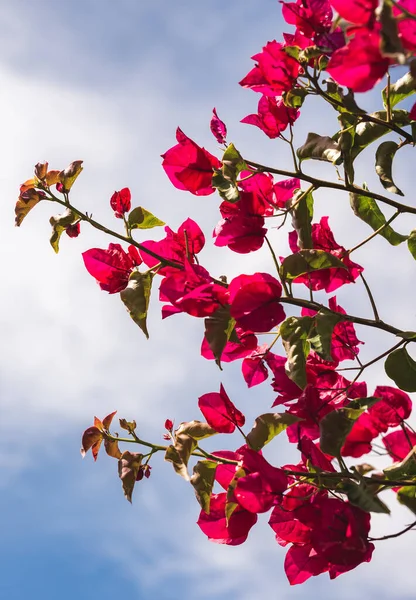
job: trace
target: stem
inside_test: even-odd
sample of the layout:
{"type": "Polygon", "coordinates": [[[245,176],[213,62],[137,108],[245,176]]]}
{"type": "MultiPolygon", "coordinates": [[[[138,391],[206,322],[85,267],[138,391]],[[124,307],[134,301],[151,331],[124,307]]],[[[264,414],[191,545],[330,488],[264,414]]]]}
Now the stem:
{"type": "MultiPolygon", "coordinates": [[[[375,199],[395,208],[401,213],[405,213],[416,214],[416,207],[408,206],[394,200],[352,184],[342,184],[318,179],[301,172],[293,172],[281,169],[273,168],[245,159],[245,161],[248,165],[258,169],[258,171],[271,173],[291,178],[295,178],[295,177],[313,184],[316,189],[320,187],[339,190],[359,194],[363,196],[375,199]]],[[[383,120],[381,123],[386,124],[383,120]]]]}
{"type": "MultiPolygon", "coordinates": [[[[378,321],[350,315],[343,315],[343,320],[362,325],[382,330],[402,338],[406,341],[416,341],[416,340],[408,340],[408,332],[399,329],[380,320],[378,321]]],[[[325,310],[325,311],[335,315],[339,315],[339,313],[332,311],[324,305],[304,299],[291,297],[279,297],[279,302],[307,308],[316,311],[325,310]]]]}
{"type": "Polygon", "coordinates": [[[367,282],[362,273],[360,273],[360,277],[362,280],[368,295],[373,311],[374,317],[375,317],[375,321],[379,322],[380,318],[378,312],[373,295],[367,282]]]}
{"type": "Polygon", "coordinates": [[[68,208],[73,212],[80,217],[81,220],[88,222],[93,227],[101,231],[106,234],[121,240],[136,247],[140,250],[144,252],[166,265],[181,270],[184,268],[182,264],[172,261],[161,256],[137,242],[130,236],[125,236],[102,225],[69,203],[66,203],[54,195],[48,190],[51,196],[48,200],[58,203],[68,208]]]}
{"type": "Polygon", "coordinates": [[[367,243],[368,242],[375,237],[391,224],[400,214],[400,213],[399,209],[394,215],[381,226],[370,235],[361,242],[349,250],[348,249],[347,254],[350,254],[367,243]]]}
{"type": "Polygon", "coordinates": [[[382,541],[387,539],[396,538],[411,530],[412,528],[416,526],[416,521],[415,521],[402,530],[394,534],[392,534],[380,537],[369,537],[368,539],[371,541],[382,541]]]}
{"type": "Polygon", "coordinates": [[[280,266],[273,248],[267,236],[266,234],[265,239],[270,251],[279,277],[282,283],[283,288],[286,295],[287,296],[291,296],[290,292],[286,284],[286,281],[281,277],[280,272],[280,266]]]}
{"type": "Polygon", "coordinates": [[[386,98],[386,112],[387,122],[391,123],[392,116],[391,112],[390,91],[390,73],[388,70],[387,75],[386,98]]]}
{"type": "Polygon", "coordinates": [[[365,369],[378,361],[388,355],[393,351],[401,346],[407,341],[403,339],[392,347],[367,363],[364,364],[359,367],[349,367],[337,369],[337,371],[344,371],[355,370],[359,369],[361,372],[365,369]]]}
{"type": "MultiPolygon", "coordinates": [[[[132,438],[123,438],[112,435],[108,433],[104,433],[104,438],[111,441],[127,443],[133,443],[145,446],[146,447],[151,448],[152,452],[150,453],[155,453],[159,451],[166,452],[168,446],[163,446],[147,442],[141,439],[132,431],[132,438]]],[[[234,460],[218,457],[213,454],[206,452],[201,448],[197,445],[197,449],[199,452],[193,451],[192,456],[200,457],[204,457],[209,459],[215,462],[219,462],[223,464],[228,464],[237,465],[240,463],[234,460]]]]}

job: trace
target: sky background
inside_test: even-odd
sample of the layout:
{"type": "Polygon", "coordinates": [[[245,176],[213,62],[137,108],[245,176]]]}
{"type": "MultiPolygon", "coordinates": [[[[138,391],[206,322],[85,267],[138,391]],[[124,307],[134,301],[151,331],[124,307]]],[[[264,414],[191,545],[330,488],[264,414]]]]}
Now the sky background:
{"type": "MultiPolygon", "coordinates": [[[[276,0],[238,2],[165,0],[143,3],[132,0],[0,1],[0,117],[2,140],[0,147],[0,241],[2,253],[2,292],[0,296],[0,519],[2,532],[0,598],[56,600],[126,597],[143,600],[209,599],[306,598],[391,598],[391,584],[394,579],[394,598],[413,599],[414,534],[379,544],[370,562],[330,583],[325,575],[290,589],[283,571],[284,549],[278,546],[263,514],[244,546],[226,547],[210,544],[195,524],[200,510],[191,487],[156,455],[151,478],[136,485],[132,507],[123,498],[115,461],[102,454],[95,465],[90,455],[82,462],[79,452],[81,433],[94,419],[117,409],[119,417],[137,420],[139,433],[160,443],[166,418],[182,421],[200,418],[196,398],[224,384],[232,400],[246,413],[248,425],[257,414],[268,411],[275,397],[268,383],[247,392],[237,364],[227,365],[223,372],[199,356],[202,322],[178,314],[162,323],[156,292],[150,312],[148,343],[129,318],[117,295],[103,293],[83,267],[81,253],[90,247],[107,247],[108,239],[84,225],[79,239],[63,237],[58,257],[49,246],[50,216],[58,211],[51,205],[38,205],[19,229],[13,228],[13,211],[20,183],[31,177],[35,163],[48,160],[51,168],[63,169],[73,160],[84,159],[84,170],[73,188],[73,203],[110,227],[119,228],[108,203],[114,190],[130,187],[134,205],[144,206],[175,229],[190,215],[206,232],[207,244],[200,258],[215,276],[274,269],[269,255],[264,251],[244,256],[211,246],[210,233],[218,220],[218,196],[199,198],[173,188],[161,168],[160,154],[175,144],[176,126],[215,154],[218,148],[208,129],[213,106],[228,126],[229,137],[246,157],[278,167],[291,168],[286,147],[238,121],[256,109],[258,96],[237,85],[253,64],[250,58],[269,40],[280,38],[283,28],[276,0]]],[[[415,264],[403,246],[392,250],[384,240],[374,240],[369,250],[357,251],[353,259],[364,264],[382,316],[399,327],[414,329],[415,312],[412,298],[415,264]]],[[[328,213],[337,240],[348,248],[368,235],[368,227],[352,218],[347,198],[340,194],[320,192],[316,197],[316,218],[328,213]]],[[[309,130],[326,135],[337,131],[336,117],[311,100],[296,127],[296,143],[301,146],[309,130]]],[[[372,316],[365,293],[359,284],[339,290],[338,301],[353,313],[372,316]]],[[[394,506],[394,516],[374,517],[374,534],[395,532],[412,519],[404,508],[394,506]]],[[[410,175],[410,149],[404,148],[395,172],[397,181],[411,204],[414,187],[410,175]]],[[[365,360],[394,343],[388,335],[358,331],[367,344],[361,353],[365,360]]],[[[267,450],[269,459],[281,465],[295,455],[283,435],[267,450]]],[[[369,152],[357,174],[380,192],[369,152]]],[[[379,366],[368,373],[369,393],[378,384],[390,384],[379,366]]],[[[288,254],[286,233],[271,231],[277,254],[288,254]]],[[[307,172],[333,178],[331,165],[307,165],[307,172]]],[[[416,221],[405,217],[396,227],[404,234],[416,227],[416,221]]],[[[366,108],[378,108],[378,90],[360,102],[366,108]]],[[[237,438],[227,442],[230,447],[241,444],[237,438]]]]}

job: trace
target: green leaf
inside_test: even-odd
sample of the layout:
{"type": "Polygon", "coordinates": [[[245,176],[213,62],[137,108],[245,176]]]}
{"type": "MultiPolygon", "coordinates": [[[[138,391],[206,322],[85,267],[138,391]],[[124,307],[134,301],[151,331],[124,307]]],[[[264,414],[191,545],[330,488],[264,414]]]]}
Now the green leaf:
{"type": "MultiPolygon", "coordinates": [[[[377,230],[387,222],[385,217],[375,200],[364,195],[350,193],[350,203],[355,215],[366,223],[375,231],[377,230]]],[[[389,225],[380,230],[379,234],[387,240],[391,245],[395,246],[400,244],[407,239],[407,237],[398,233],[389,225]]]]}
{"type": "Polygon", "coordinates": [[[120,292],[120,296],[134,322],[139,326],[147,338],[149,338],[147,327],[147,315],[150,298],[151,289],[153,277],[154,276],[152,272],[148,272],[143,274],[135,271],[130,275],[130,278],[126,288],[120,292]]]}
{"type": "Polygon", "coordinates": [[[339,164],[342,162],[341,153],[338,143],[328,136],[321,136],[315,133],[309,133],[305,144],[297,150],[297,156],[301,161],[311,159],[330,162],[334,164],[339,164]]]}
{"type": "MultiPolygon", "coordinates": [[[[390,107],[393,108],[397,104],[403,100],[407,98],[416,92],[416,81],[410,72],[408,72],[393,84],[390,85],[390,93],[389,97],[390,103],[390,107]]],[[[382,92],[382,97],[384,105],[387,109],[387,85],[382,92]]]]}
{"type": "Polygon", "coordinates": [[[389,56],[396,59],[397,62],[402,64],[405,59],[403,46],[398,32],[397,19],[393,14],[393,9],[390,0],[382,2],[379,18],[381,25],[381,40],[380,49],[383,56],[389,56]]]}
{"type": "Polygon", "coordinates": [[[380,499],[375,493],[376,490],[374,489],[364,481],[357,483],[351,481],[347,482],[343,482],[341,486],[342,491],[347,495],[349,502],[367,512],[370,512],[386,514],[390,514],[390,509],[380,499]]]}
{"type": "Polygon", "coordinates": [[[312,193],[305,194],[303,190],[297,190],[289,202],[287,207],[292,217],[292,225],[298,236],[298,245],[300,249],[309,249],[313,247],[311,231],[312,233],[312,223],[314,206],[314,202],[312,193]]]}
{"type": "Polygon", "coordinates": [[[355,422],[364,411],[366,409],[356,409],[345,407],[336,409],[323,417],[319,424],[320,430],[320,447],[323,452],[332,456],[339,456],[342,447],[355,422]]]}
{"type": "Polygon", "coordinates": [[[285,348],[287,359],[285,369],[287,376],[303,390],[307,384],[306,371],[306,360],[310,351],[310,344],[308,339],[313,325],[313,317],[288,317],[280,326],[280,332],[284,348],[285,348]]]}
{"type": "Polygon", "coordinates": [[[391,480],[412,479],[416,477],[416,445],[408,454],[403,460],[388,467],[383,470],[383,472],[387,479],[391,480]]]}
{"type": "Polygon", "coordinates": [[[175,435],[175,442],[167,448],[165,455],[165,460],[172,463],[174,468],[175,472],[189,482],[190,478],[188,472],[187,465],[192,452],[196,449],[197,441],[187,434],[180,433],[180,434],[175,435]]]}
{"type": "Polygon", "coordinates": [[[341,113],[338,119],[340,123],[341,127],[339,134],[338,142],[342,152],[345,174],[349,184],[354,183],[355,174],[353,164],[353,160],[352,151],[354,143],[357,120],[356,116],[349,113],[341,113]]]}
{"type": "Polygon", "coordinates": [[[203,461],[198,461],[193,469],[193,474],[190,480],[190,482],[194,488],[196,497],[202,509],[209,515],[210,509],[210,500],[215,479],[215,475],[217,463],[212,461],[205,460],[203,461]]]}
{"type": "Polygon", "coordinates": [[[236,203],[240,198],[240,193],[238,188],[235,182],[231,180],[224,177],[222,170],[218,169],[213,169],[214,173],[212,179],[212,185],[218,192],[221,198],[227,201],[232,203],[236,203]]]}
{"type": "Polygon", "coordinates": [[[416,392],[416,363],[408,353],[406,348],[399,348],[389,354],[385,362],[384,366],[386,374],[391,378],[400,389],[409,392],[416,392]]]}
{"type": "Polygon", "coordinates": [[[291,57],[298,61],[299,59],[300,50],[301,50],[299,46],[284,46],[282,49],[283,51],[291,57]]]}
{"type": "Polygon", "coordinates": [[[280,271],[283,278],[292,280],[304,274],[314,271],[329,268],[347,268],[342,261],[335,256],[322,250],[310,249],[306,250],[302,250],[285,258],[282,263],[280,271]]]}
{"type": "Polygon", "coordinates": [[[57,254],[59,251],[59,244],[60,238],[62,234],[68,226],[73,224],[79,221],[79,216],[73,213],[71,209],[67,208],[62,214],[53,216],[50,219],[50,223],[52,226],[52,232],[50,240],[51,246],[57,254]]]}
{"type": "Polygon", "coordinates": [[[395,154],[400,145],[392,141],[387,141],[380,144],[376,152],[376,172],[380,179],[380,181],[383,186],[388,192],[398,194],[396,195],[404,196],[403,192],[396,186],[392,178],[392,165],[395,154]]]}
{"type": "Polygon", "coordinates": [[[151,213],[145,209],[141,207],[136,207],[129,213],[128,220],[128,224],[130,229],[150,229],[159,226],[164,226],[166,223],[162,221],[156,217],[151,213]]]}
{"type": "Polygon", "coordinates": [[[321,311],[320,310],[315,317],[315,323],[316,335],[312,344],[314,351],[318,353],[325,361],[333,361],[331,350],[332,335],[334,328],[342,319],[342,315],[321,311]]]}
{"type": "Polygon", "coordinates": [[[350,401],[347,407],[348,408],[354,410],[366,410],[374,405],[381,400],[381,397],[367,397],[365,398],[360,398],[353,400],[350,401]]]}
{"type": "Polygon", "coordinates": [[[247,165],[239,152],[231,142],[226,149],[223,155],[222,160],[222,168],[224,177],[235,183],[237,180],[239,174],[243,171],[248,169],[247,165]]]}
{"type": "Polygon", "coordinates": [[[356,104],[353,92],[350,90],[348,90],[347,94],[344,94],[344,89],[340,86],[333,80],[331,78],[327,78],[326,83],[327,85],[326,94],[336,101],[334,104],[334,108],[342,113],[353,113],[354,115],[365,114],[367,112],[363,110],[356,104]]]}
{"type": "Polygon", "coordinates": [[[398,490],[397,494],[397,498],[398,502],[409,508],[412,512],[416,514],[416,486],[403,486],[398,490]]]}
{"type": "Polygon", "coordinates": [[[236,471],[232,480],[231,481],[227,490],[226,503],[225,509],[226,523],[227,527],[230,518],[233,513],[239,504],[234,501],[234,491],[237,485],[239,478],[246,476],[246,471],[241,467],[236,470],[236,471]]]}
{"type": "Polygon", "coordinates": [[[408,248],[414,259],[416,260],[416,230],[412,230],[407,240],[407,242],[408,248]]]}
{"type": "Polygon", "coordinates": [[[259,416],[255,419],[255,423],[252,429],[247,436],[247,442],[253,450],[258,451],[261,449],[289,426],[301,420],[301,418],[286,412],[284,413],[267,413],[259,416]]]}
{"type": "Polygon", "coordinates": [[[214,169],[214,174],[212,180],[212,186],[216,188],[223,199],[232,203],[239,201],[240,193],[237,186],[238,175],[244,170],[248,170],[248,167],[241,155],[232,143],[230,143],[224,152],[222,159],[222,169],[214,169]]]}
{"type": "Polygon", "coordinates": [[[231,339],[234,341],[239,342],[239,341],[234,331],[236,321],[230,316],[230,309],[228,305],[220,308],[212,315],[204,319],[205,329],[205,336],[210,348],[214,355],[216,363],[222,371],[221,362],[222,353],[227,343],[231,339]]]}
{"type": "MultiPolygon", "coordinates": [[[[390,133],[391,129],[382,124],[365,121],[365,116],[363,119],[356,127],[354,140],[354,144],[352,150],[352,158],[354,159],[369,145],[384,135],[390,133]]],[[[403,127],[410,124],[410,120],[408,111],[402,110],[393,110],[391,122],[399,127],[403,127]]],[[[376,111],[368,116],[373,117],[386,122],[387,116],[386,110],[376,111]]]]}
{"type": "Polygon", "coordinates": [[[299,109],[303,104],[305,99],[309,92],[304,88],[296,87],[283,94],[283,100],[285,105],[292,108],[299,109]]]}
{"type": "Polygon", "coordinates": [[[190,422],[184,422],[180,424],[179,428],[175,431],[175,435],[186,434],[190,436],[196,440],[200,440],[217,434],[218,432],[214,429],[207,424],[209,423],[198,421],[199,420],[194,420],[190,422]]]}

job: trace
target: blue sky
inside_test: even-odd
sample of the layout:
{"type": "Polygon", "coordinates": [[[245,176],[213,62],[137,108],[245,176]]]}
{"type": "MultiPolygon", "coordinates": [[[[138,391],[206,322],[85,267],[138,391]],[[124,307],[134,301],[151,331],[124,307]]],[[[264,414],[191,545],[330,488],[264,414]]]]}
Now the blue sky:
{"type": "MultiPolygon", "coordinates": [[[[205,2],[155,0],[151,2],[92,0],[56,1],[0,0],[0,95],[2,128],[0,189],[3,288],[0,301],[0,463],[2,468],[0,509],[2,528],[0,598],[56,600],[127,597],[143,600],[237,599],[322,597],[349,598],[359,585],[365,599],[385,599],[392,567],[396,574],[395,597],[407,600],[412,574],[411,535],[377,548],[372,562],[330,584],[325,575],[297,588],[289,588],[283,572],[284,550],[277,545],[264,517],[242,547],[230,548],[210,544],[195,525],[199,510],[190,487],[156,456],[151,479],[138,484],[132,507],[123,499],[114,461],[103,455],[94,465],[89,455],[83,462],[79,456],[80,434],[97,417],[117,409],[120,417],[134,418],[151,439],[160,441],[167,416],[178,422],[199,417],[195,399],[203,393],[217,389],[221,380],[250,421],[260,410],[267,411],[274,398],[268,385],[246,392],[235,364],[221,372],[198,356],[202,324],[180,315],[161,323],[156,293],[149,320],[151,338],[148,343],[132,324],[118,298],[101,292],[82,265],[81,252],[93,246],[104,247],[109,241],[85,226],[77,240],[62,239],[59,257],[49,248],[49,219],[54,207],[37,206],[19,230],[13,228],[13,208],[19,184],[31,176],[34,163],[48,159],[52,168],[62,168],[75,159],[83,159],[85,169],[73,189],[76,203],[105,223],[116,227],[108,202],[113,190],[129,186],[134,200],[176,228],[188,215],[199,222],[208,235],[218,219],[218,198],[198,198],[173,189],[160,166],[160,154],[173,145],[176,126],[213,152],[217,150],[208,128],[213,106],[227,123],[231,137],[244,154],[285,167],[290,165],[279,144],[266,140],[259,131],[238,122],[256,107],[257,97],[237,84],[251,67],[250,57],[268,40],[280,37],[282,25],[276,0],[205,2]]],[[[366,262],[383,314],[394,315],[394,324],[410,328],[415,308],[409,299],[414,265],[402,248],[395,249],[396,266],[380,280],[377,274],[386,246],[377,239],[366,262]],[[400,296],[390,293],[400,283],[400,296]]],[[[207,245],[203,261],[210,269],[231,275],[273,268],[266,251],[243,257],[207,245]]],[[[329,210],[338,241],[358,242],[369,233],[364,225],[353,221],[347,232],[345,225],[350,209],[340,195],[321,195],[316,207],[318,216],[329,210]]],[[[312,103],[297,126],[299,146],[310,129],[325,134],[336,130],[336,118],[319,112],[319,105],[312,103]]],[[[360,289],[345,289],[338,295],[344,306],[350,301],[356,313],[368,314],[368,302],[360,289]]],[[[375,519],[375,527],[394,531],[409,520],[407,512],[395,507],[395,516],[375,519]]],[[[279,439],[269,454],[279,465],[290,455],[286,442],[279,439]]],[[[396,169],[399,186],[411,191],[406,161],[396,169]]],[[[371,155],[359,174],[375,184],[371,155]]],[[[286,237],[273,231],[277,252],[287,253],[286,237]]],[[[381,370],[369,373],[370,384],[387,383],[381,370]]],[[[388,336],[371,334],[371,343],[389,346],[388,336]]],[[[314,172],[332,177],[329,166],[313,165],[314,172]]],[[[363,352],[371,356],[370,342],[363,352]]]]}

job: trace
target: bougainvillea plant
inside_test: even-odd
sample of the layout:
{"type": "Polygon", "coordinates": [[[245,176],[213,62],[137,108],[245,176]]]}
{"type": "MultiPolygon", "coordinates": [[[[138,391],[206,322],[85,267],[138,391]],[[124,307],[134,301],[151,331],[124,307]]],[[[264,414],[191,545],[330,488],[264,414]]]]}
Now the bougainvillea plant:
{"type": "MultiPolygon", "coordinates": [[[[163,153],[162,167],[175,187],[200,197],[218,193],[220,219],[213,232],[214,244],[238,254],[253,253],[266,244],[274,260],[275,272],[243,273],[231,279],[207,271],[198,258],[207,240],[197,223],[189,218],[175,232],[167,225],[163,239],[146,239],[149,230],[166,224],[143,207],[133,207],[128,187],[114,193],[109,202],[123,228],[111,230],[72,203],[72,187],[82,170],[82,161],[76,160],[63,170],[49,170],[48,163],[36,164],[34,177],[23,184],[15,207],[17,226],[38,203],[55,202],[63,207],[63,213],[51,217],[51,245],[57,253],[62,233],[75,238],[87,223],[111,238],[108,248],[93,248],[82,254],[86,269],[105,292],[119,294],[132,319],[148,338],[147,315],[152,287],[158,287],[163,319],[182,312],[201,320],[201,355],[224,369],[227,362],[240,361],[243,378],[248,387],[263,384],[269,377],[276,396],[272,409],[259,415],[252,426],[247,426],[242,403],[235,405],[223,385],[200,396],[194,419],[176,426],[166,419],[163,445],[138,437],[136,421],[118,420],[123,436],[113,430],[114,413],[95,421],[82,435],[82,455],[90,450],[95,460],[102,444],[107,454],[116,459],[124,494],[130,502],[136,483],[150,476],[154,456],[161,452],[176,472],[192,485],[201,508],[198,525],[210,541],[232,545],[244,543],[260,512],[270,512],[269,523],[279,544],[288,547],[284,567],[291,585],[327,571],[331,579],[371,560],[377,539],[370,535],[371,513],[391,513],[382,493],[391,489],[399,502],[416,514],[416,432],[408,422],[413,406],[408,393],[416,392],[416,363],[410,353],[416,339],[415,331],[404,331],[381,319],[362,266],[354,261],[354,251],[379,235],[390,245],[406,244],[416,260],[416,229],[401,235],[391,227],[398,215],[409,214],[409,229],[416,224],[416,207],[397,201],[394,196],[404,196],[391,177],[393,160],[403,147],[416,144],[416,104],[408,111],[396,106],[416,92],[416,2],[412,0],[300,0],[282,3],[284,20],[292,29],[281,42],[269,41],[253,58],[255,64],[239,84],[260,94],[257,111],[241,119],[286,146],[294,163],[291,172],[245,159],[227,137],[227,129],[214,108],[210,129],[223,150],[217,158],[177,128],[175,145],[163,153]],[[368,224],[369,235],[353,248],[338,245],[327,215],[314,221],[314,194],[324,188],[342,191],[349,198],[354,216],[368,224]],[[295,149],[293,132],[308,96],[315,96],[338,116],[339,128],[326,137],[310,132],[304,144],[295,149]],[[335,294],[340,287],[353,283],[365,288],[374,317],[355,316],[339,305],[335,294]],[[355,324],[392,334],[392,344],[365,364],[359,358],[362,341],[357,338],[355,324]],[[354,163],[361,152],[375,142],[375,169],[384,192],[355,182],[354,163]],[[299,452],[297,464],[272,465],[262,453],[263,448],[282,432],[299,452]],[[369,113],[358,106],[354,93],[371,91],[383,78],[385,82],[378,110],[369,113]],[[288,254],[279,260],[267,236],[272,217],[273,226],[288,227],[288,254]],[[334,166],[334,181],[321,180],[302,171],[304,160],[325,161],[334,166]],[[362,377],[366,369],[383,360],[388,381],[369,391],[362,377]],[[392,462],[382,472],[374,468],[365,456],[382,448],[392,462]],[[221,435],[240,435],[235,451],[222,450],[221,435]],[[218,451],[208,452],[203,446],[209,436],[218,436],[218,451]],[[123,444],[137,444],[137,452],[119,449],[123,444]],[[314,292],[325,291],[327,300],[317,302],[314,292]],[[382,205],[395,209],[387,220],[382,205]],[[285,316],[288,305],[297,316],[285,316]],[[395,140],[377,142],[387,134],[395,140]]],[[[399,535],[416,526],[415,522],[393,536],[399,535]]]]}

